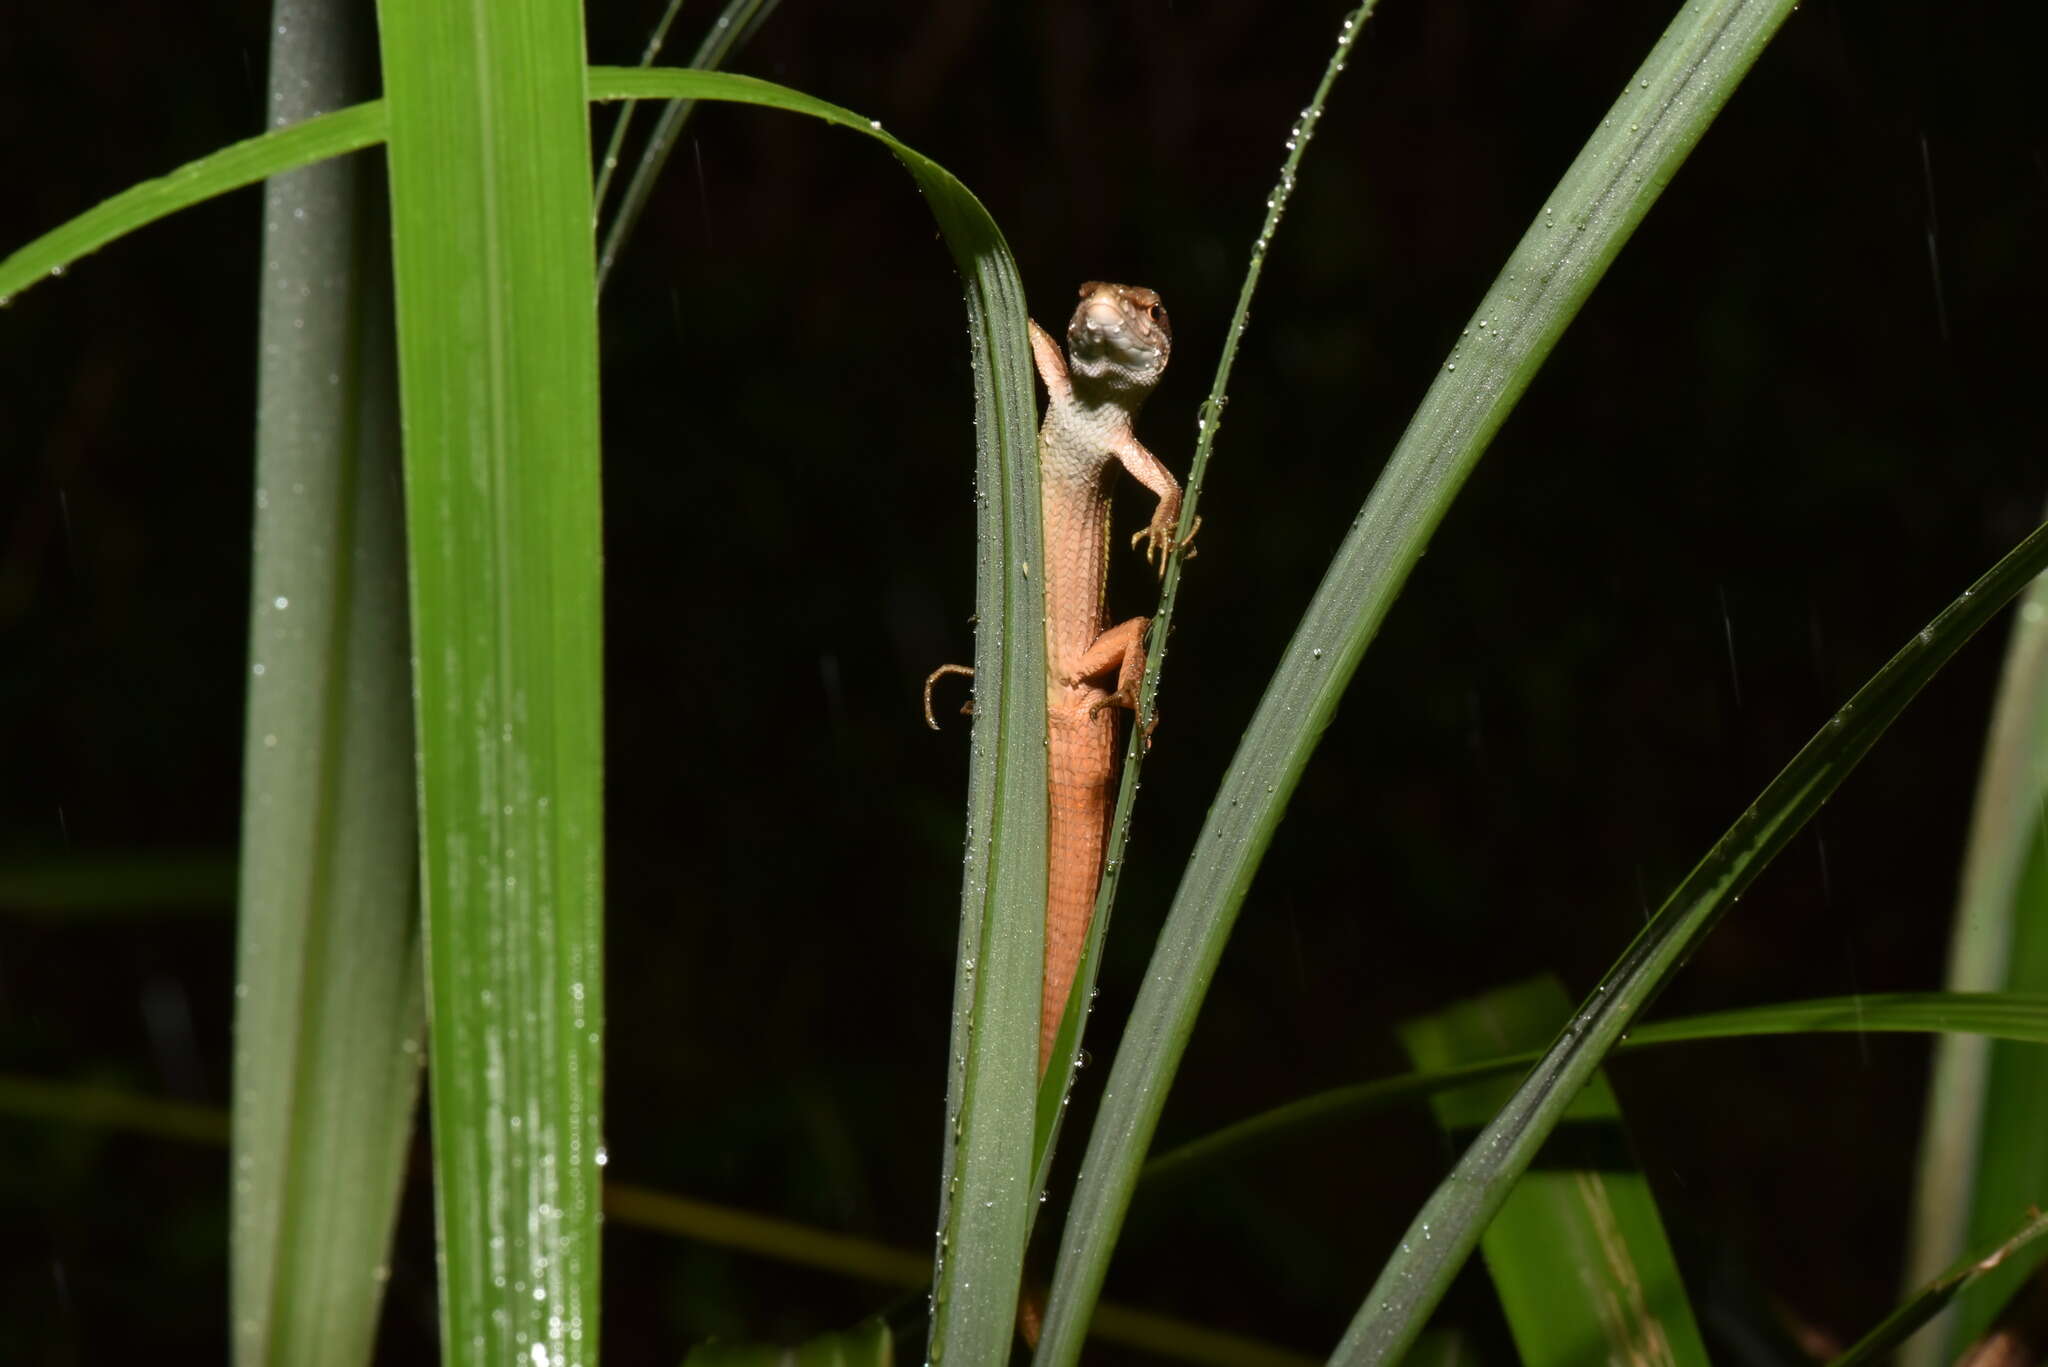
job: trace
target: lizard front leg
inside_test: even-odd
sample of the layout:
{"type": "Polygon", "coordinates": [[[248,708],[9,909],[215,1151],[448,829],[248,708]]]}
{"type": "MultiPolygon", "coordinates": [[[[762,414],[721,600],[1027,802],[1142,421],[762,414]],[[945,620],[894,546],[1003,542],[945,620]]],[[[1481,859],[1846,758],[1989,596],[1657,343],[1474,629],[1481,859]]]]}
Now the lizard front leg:
{"type": "Polygon", "coordinates": [[[1164,577],[1169,556],[1175,551],[1184,550],[1192,557],[1191,543],[1200,526],[1199,515],[1185,540],[1175,541],[1183,490],[1169,469],[1126,429],[1111,447],[1112,452],[1130,475],[1155,494],[1158,500],[1148,527],[1132,537],[1133,547],[1143,544],[1148,564],[1156,564],[1159,575],[1164,577]]]}
{"type": "Polygon", "coordinates": [[[1035,320],[1027,320],[1036,368],[1048,392],[1049,404],[1057,408],[1072,403],[1072,385],[1068,366],[1055,341],[1035,320]]]}

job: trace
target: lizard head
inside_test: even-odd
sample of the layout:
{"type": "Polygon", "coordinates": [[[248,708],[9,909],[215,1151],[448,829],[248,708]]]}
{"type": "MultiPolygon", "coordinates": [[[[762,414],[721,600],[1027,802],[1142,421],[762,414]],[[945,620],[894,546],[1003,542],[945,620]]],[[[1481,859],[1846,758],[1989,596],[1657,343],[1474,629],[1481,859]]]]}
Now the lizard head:
{"type": "Polygon", "coordinates": [[[1077,384],[1099,386],[1122,395],[1141,399],[1156,385],[1166,366],[1171,352],[1171,327],[1160,297],[1151,289],[1101,282],[1087,282],[1080,287],[1081,302],[1068,326],[1069,371],[1077,384]]]}

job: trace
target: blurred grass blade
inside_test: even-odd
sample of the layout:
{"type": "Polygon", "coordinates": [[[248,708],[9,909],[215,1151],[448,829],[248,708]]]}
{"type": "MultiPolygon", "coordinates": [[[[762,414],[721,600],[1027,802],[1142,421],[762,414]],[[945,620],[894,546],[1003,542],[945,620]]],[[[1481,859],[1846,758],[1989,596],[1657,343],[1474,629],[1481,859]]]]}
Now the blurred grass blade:
{"type": "MultiPolygon", "coordinates": [[[[1812,1033],[1975,1033],[1995,1038],[2048,1044],[2048,994],[1914,993],[1794,1002],[1686,1017],[1634,1027],[1616,1052],[1628,1054],[1669,1045],[1749,1036],[1812,1033]]],[[[1315,1094],[1248,1118],[1184,1144],[1151,1160],[1142,1171],[1141,1199],[1165,1192],[1219,1165],[1242,1165],[1275,1147],[1345,1126],[1367,1115],[1420,1100],[1448,1088],[1522,1072],[1541,1058],[1541,1050],[1531,1049],[1455,1066],[1392,1076],[1315,1094]]]]}
{"type": "Polygon", "coordinates": [[[588,125],[580,7],[571,0],[507,0],[466,8],[418,0],[382,0],[379,10],[386,95],[421,775],[420,799],[444,1360],[451,1364],[594,1363],[598,1355],[602,845],[599,441],[588,125]]]}
{"type": "Polygon", "coordinates": [[[1703,0],[1682,11],[1541,210],[1452,352],[1399,443],[1292,638],[1205,821],[1128,1024],[1090,1141],[1061,1252],[1038,1362],[1073,1363],[1150,1139],[1207,986],[1261,857],[1309,758],[1374,634],[1457,492],[1558,338],[1792,5],[1792,0],[1703,0]]]}
{"type": "Polygon", "coordinates": [[[714,1342],[696,1346],[686,1356],[683,1367],[891,1367],[894,1362],[894,1338],[885,1322],[875,1318],[851,1329],[821,1335],[793,1348],[776,1345],[727,1345],[714,1342]]]}
{"type": "MultiPolygon", "coordinates": [[[[621,199],[620,206],[603,238],[598,263],[598,287],[601,292],[639,221],[658,178],[695,107],[695,98],[681,97],[671,99],[664,108],[621,199]]],[[[759,29],[779,4],[779,0],[729,0],[688,62],[689,68],[714,72],[759,29]]],[[[597,190],[598,208],[602,207],[609,174],[633,106],[623,109],[597,190]]]]}
{"type": "Polygon", "coordinates": [[[1924,992],[1831,998],[1734,1009],[1653,1023],[1635,1028],[1623,1048],[1626,1052],[1667,1044],[1731,1038],[1808,1033],[1886,1033],[1907,1032],[1968,1033],[1997,1039],[2048,1043],[2048,994],[1924,992]]]}
{"type": "Polygon", "coordinates": [[[9,918],[65,924],[132,917],[138,920],[169,915],[227,915],[233,911],[237,896],[236,856],[221,850],[162,851],[97,849],[87,854],[73,848],[27,855],[11,852],[0,864],[0,908],[9,918]]]}
{"type": "Polygon", "coordinates": [[[155,1139],[226,1146],[230,1140],[230,1121],[226,1111],[179,1100],[145,1097],[123,1089],[95,1083],[61,1083],[11,1074],[0,1074],[0,1115],[29,1118],[87,1129],[135,1133],[155,1139]]]}
{"type": "Polygon", "coordinates": [[[733,99],[801,112],[872,135],[890,148],[922,188],[966,285],[976,404],[978,537],[976,681],[960,943],[957,963],[929,1359],[966,1363],[1003,1362],[1012,1335],[1028,1222],[1037,1201],[1031,1169],[1046,866],[1043,598],[1022,567],[1040,560],[1035,400],[1027,349],[1027,314],[1017,270],[998,229],[975,198],[942,168],[883,133],[878,124],[809,96],[748,78],[694,71],[593,68],[594,97],[733,99]]]}
{"type": "MultiPolygon", "coordinates": [[[[1653,1198],[1630,1150],[1618,1103],[1603,1074],[1597,1074],[1569,1107],[1543,1155],[1512,1192],[1483,1236],[1482,1251],[1523,1367],[1566,1367],[1590,1361],[1707,1365],[1708,1359],[1653,1198]]],[[[1397,1031],[1412,1062],[1421,1070],[1444,1068],[1546,1043],[1569,1016],[1572,1003],[1555,980],[1546,977],[1499,989],[1401,1024],[1397,1031]]],[[[1477,1132],[1508,1098],[1513,1086],[1503,1077],[1437,1093],[1430,1104],[1446,1136],[1461,1142],[1477,1132]]]]}
{"type": "Polygon", "coordinates": [[[1961,1297],[1964,1304],[1988,1300],[1987,1325],[1998,1312],[2001,1303],[1986,1287],[2010,1265],[2021,1260],[2038,1265],[2043,1233],[2048,1233],[2048,1214],[2036,1210],[1999,1243],[1967,1256],[1930,1282],[1849,1349],[1831,1361],[1828,1367],[1858,1367],[1881,1359],[1961,1297]]]}
{"type": "Polygon", "coordinates": [[[1449,1328],[1426,1330],[1404,1360],[1403,1367],[1482,1367],[1484,1359],[1462,1330],[1449,1328]]]}
{"type": "MultiPolygon", "coordinates": [[[[2048,990],[2048,828],[2041,815],[2048,806],[2048,578],[2032,584],[2015,615],[1981,771],[1952,933],[1947,985],[1956,991],[2048,990]]],[[[1924,1284],[1971,1246],[1985,1245],[2048,1189],[2048,1048],[1952,1034],[1936,1043],[1922,1133],[1906,1284],[1924,1284]]],[[[1901,1356],[1905,1367],[1939,1367],[1984,1330],[1997,1306],[2048,1253],[2046,1240],[1992,1274],[1993,1288],[1943,1316],[1943,1329],[1917,1337],[1901,1356]]]]}
{"type": "MultiPolygon", "coordinates": [[[[378,165],[347,156],[271,179],[265,191],[256,445],[256,476],[236,993],[231,1210],[231,1324],[237,1364],[366,1364],[371,1358],[417,1094],[423,1021],[411,711],[388,246],[378,165]]],[[[293,4],[274,27],[268,109],[289,123],[345,103],[371,87],[368,12],[333,1],[293,4]]]]}
{"type": "Polygon", "coordinates": [[[1332,1360],[1343,1363],[1378,1363],[1398,1358],[1444,1292],[1470,1249],[1567,1106],[1629,1026],[1727,909],[1826,800],[1919,691],[1962,645],[2048,565],[2048,524],[2034,532],[1917,635],[1834,715],[1697,865],[1581,1007],[1575,1018],[1424,1206],[1396,1254],[1385,1266],[1332,1360]]]}

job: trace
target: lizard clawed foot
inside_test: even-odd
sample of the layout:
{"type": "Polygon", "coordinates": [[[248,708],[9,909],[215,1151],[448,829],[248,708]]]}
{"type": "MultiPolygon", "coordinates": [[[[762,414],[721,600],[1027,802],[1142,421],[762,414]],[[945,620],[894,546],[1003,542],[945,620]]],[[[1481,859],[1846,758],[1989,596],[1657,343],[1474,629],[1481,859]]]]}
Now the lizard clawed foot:
{"type": "Polygon", "coordinates": [[[1174,552],[1182,552],[1182,559],[1192,559],[1197,553],[1191,544],[1202,523],[1202,518],[1198,513],[1187,537],[1175,542],[1173,535],[1174,528],[1171,521],[1164,522],[1156,521],[1150,526],[1133,535],[1131,543],[1134,549],[1143,546],[1148,565],[1156,565],[1158,576],[1164,577],[1169,559],[1174,552]]]}
{"type": "Polygon", "coordinates": [[[1106,708],[1120,706],[1133,711],[1137,708],[1138,685],[1134,682],[1128,686],[1094,701],[1090,705],[1088,714],[1091,718],[1106,708]]]}
{"type": "MultiPolygon", "coordinates": [[[[926,679],[923,691],[923,714],[929,728],[935,731],[940,729],[932,709],[932,698],[934,686],[940,678],[949,675],[959,675],[972,679],[975,673],[973,667],[948,663],[937,668],[926,679]]],[[[974,711],[972,698],[961,707],[961,715],[972,716],[974,711]]]]}

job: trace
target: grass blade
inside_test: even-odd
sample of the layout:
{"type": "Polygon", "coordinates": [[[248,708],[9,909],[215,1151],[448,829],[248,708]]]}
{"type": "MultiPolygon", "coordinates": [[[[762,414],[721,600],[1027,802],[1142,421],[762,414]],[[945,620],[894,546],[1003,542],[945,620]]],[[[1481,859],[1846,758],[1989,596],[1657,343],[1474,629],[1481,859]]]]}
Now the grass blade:
{"type": "MultiPolygon", "coordinates": [[[[663,110],[621,199],[620,206],[604,236],[598,262],[598,285],[601,292],[645,208],[660,174],[696,105],[695,97],[678,97],[670,100],[663,110]]],[[[716,70],[759,29],[779,4],[779,0],[729,0],[690,58],[689,68],[707,71],[716,70]]],[[[602,207],[611,167],[634,106],[628,106],[623,111],[598,184],[597,202],[602,207]]],[[[651,56],[643,64],[643,70],[651,64],[651,56]]]]}
{"type": "MultiPolygon", "coordinates": [[[[1524,1367],[1558,1367],[1592,1361],[1706,1365],[1707,1355],[1651,1193],[1629,1149],[1618,1103],[1604,1076],[1597,1074],[1564,1114],[1573,1142],[1523,1177],[1483,1236],[1482,1252],[1524,1367]]],[[[1541,1046],[1568,1017],[1572,1004],[1554,978],[1543,977],[1494,991],[1400,1025],[1403,1046],[1418,1069],[1444,1068],[1483,1057],[1505,1048],[1541,1046]]],[[[1431,1106],[1445,1135],[1462,1140],[1478,1130],[1504,1103],[1512,1087],[1500,1078],[1437,1093],[1431,1106]]]]}
{"type": "MultiPolygon", "coordinates": [[[[266,186],[259,359],[249,693],[246,724],[235,1035],[231,1225],[231,1323],[236,1362],[358,1364],[370,1361],[417,1096],[424,1015],[412,771],[413,746],[388,251],[377,165],[352,156],[287,173],[266,186]]],[[[355,6],[302,6],[273,38],[270,107],[280,121],[295,121],[358,95],[370,84],[368,15],[355,6]]]]}
{"type": "Polygon", "coordinates": [[[1234,757],[1172,906],[1105,1091],[1061,1253],[1039,1362],[1056,1365],[1074,1361],[1149,1141],[1200,1003],[1261,857],[1306,763],[1375,632],[1463,482],[1569,322],[1791,7],[1791,0],[1719,0],[1691,5],[1675,21],[1576,160],[1509,260],[1413,418],[1299,625],[1234,757]]]}
{"type": "Polygon", "coordinates": [[[596,331],[588,127],[580,8],[569,0],[507,0],[480,8],[384,0],[380,13],[386,95],[416,673],[437,1208],[441,1235],[443,1354],[450,1363],[596,1362],[598,1345],[602,848],[599,464],[596,331]]]}
{"type": "MultiPolygon", "coordinates": [[[[638,105],[630,102],[619,110],[599,161],[593,195],[593,214],[601,217],[608,196],[611,179],[618,165],[625,138],[638,105]]],[[[682,9],[683,0],[668,0],[666,7],[644,45],[638,65],[642,68],[652,67],[666,44],[669,31],[682,9]]],[[[606,272],[602,259],[599,268],[599,287],[601,292],[606,272]]]]}
{"type": "MultiPolygon", "coordinates": [[[[1964,1033],[2048,1045],[2048,995],[2005,993],[1934,993],[1891,994],[1787,1003],[1692,1016],[1634,1027],[1615,1052],[1626,1054],[1670,1045],[1750,1036],[1813,1033],[1964,1033]]],[[[1402,1074],[1326,1091],[1279,1106],[1188,1142],[1150,1160],[1141,1174],[1140,1199],[1172,1189],[1218,1165],[1241,1165],[1279,1145],[1338,1128],[1378,1111],[1418,1101],[1451,1087],[1522,1072],[1541,1058],[1541,1050],[1532,1049],[1445,1068],[1402,1074]]]]}
{"type": "MultiPolygon", "coordinates": [[[[2014,620],[1983,763],[1952,934],[1947,986],[1957,991],[2048,990],[2048,926],[2036,912],[2048,902],[2048,829],[2041,819],[2048,793],[2048,578],[2030,587],[2014,620]]],[[[1907,1275],[1908,1284],[1926,1283],[1969,1247],[1987,1244],[2048,1186],[2048,1048],[1951,1035],[1936,1043],[1919,1157],[1907,1275]]],[[[1987,1327],[1999,1304],[2048,1253],[2048,1244],[2037,1244],[1990,1275],[1994,1287],[1960,1306],[1941,1331],[1917,1337],[1901,1357],[1908,1367],[1938,1367],[1987,1327]]]]}
{"type": "Polygon", "coordinates": [[[976,1363],[1004,1361],[1011,1338],[1026,1238],[1037,1199],[1031,1164],[1046,868],[1043,597],[1025,567],[1041,561],[1036,438],[1037,414],[1027,348],[1027,313],[1014,262],[993,220],[950,173],[885,134],[879,124],[813,98],[750,78],[694,71],[592,70],[592,93],[599,97],[733,99],[801,112],[874,136],[890,148],[922,188],[966,285],[976,396],[978,538],[976,680],[965,863],[946,1115],[947,1130],[928,1360],[976,1363]]]}

